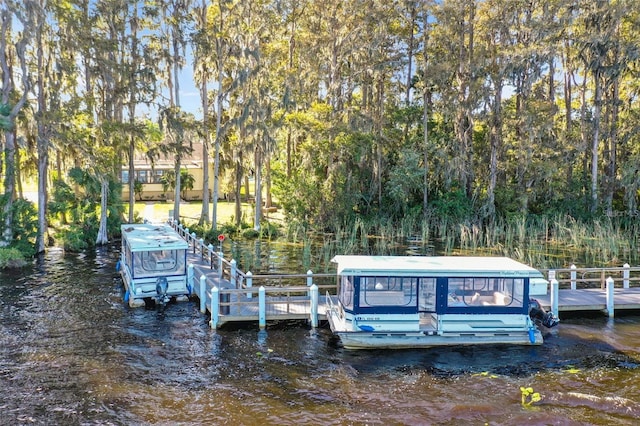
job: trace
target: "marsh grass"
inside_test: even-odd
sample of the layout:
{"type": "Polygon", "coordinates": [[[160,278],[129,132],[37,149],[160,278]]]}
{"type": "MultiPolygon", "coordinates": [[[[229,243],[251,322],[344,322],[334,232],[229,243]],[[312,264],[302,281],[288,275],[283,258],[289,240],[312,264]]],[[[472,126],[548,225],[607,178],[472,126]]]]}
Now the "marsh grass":
{"type": "MultiPolygon", "coordinates": [[[[478,223],[470,221],[456,223],[449,217],[431,217],[426,220],[414,215],[393,223],[383,218],[366,219],[358,218],[351,223],[334,223],[332,232],[311,231],[312,225],[278,219],[279,233],[287,241],[301,246],[303,267],[328,269],[331,259],[339,254],[398,255],[406,254],[463,255],[487,255],[511,257],[538,268],[550,268],[567,267],[572,264],[588,267],[619,266],[625,263],[640,265],[640,221],[627,218],[614,218],[602,217],[589,221],[581,221],[566,215],[558,215],[499,218],[490,223],[478,223]]],[[[219,205],[220,218],[230,219],[231,211],[219,205]]],[[[183,210],[186,215],[199,210],[199,204],[183,210]]],[[[158,215],[165,216],[164,205],[158,215]]]]}
{"type": "Polygon", "coordinates": [[[324,237],[318,258],[325,262],[337,254],[404,254],[408,246],[423,246],[423,253],[430,252],[429,247],[435,247],[435,255],[484,255],[507,256],[539,268],[567,267],[572,263],[589,267],[620,265],[624,263],[638,264],[640,259],[640,224],[613,220],[605,217],[589,222],[579,221],[566,215],[520,217],[498,220],[490,224],[463,223],[454,225],[446,218],[432,219],[428,222],[418,222],[413,219],[396,224],[368,222],[359,219],[350,227],[343,227],[335,233],[324,237]]]}

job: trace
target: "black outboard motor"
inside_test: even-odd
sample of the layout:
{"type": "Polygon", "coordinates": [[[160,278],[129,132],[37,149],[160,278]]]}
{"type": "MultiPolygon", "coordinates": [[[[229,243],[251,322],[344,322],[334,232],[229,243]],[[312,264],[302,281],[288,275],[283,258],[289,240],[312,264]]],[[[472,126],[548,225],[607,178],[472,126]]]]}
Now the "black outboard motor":
{"type": "Polygon", "coordinates": [[[167,294],[168,288],[168,283],[166,277],[161,277],[156,280],[156,304],[164,308],[169,301],[171,297],[167,294]]]}
{"type": "Polygon", "coordinates": [[[531,298],[529,306],[529,315],[533,322],[537,325],[542,325],[548,328],[554,327],[559,324],[559,319],[551,312],[547,312],[543,309],[538,300],[531,298]]]}

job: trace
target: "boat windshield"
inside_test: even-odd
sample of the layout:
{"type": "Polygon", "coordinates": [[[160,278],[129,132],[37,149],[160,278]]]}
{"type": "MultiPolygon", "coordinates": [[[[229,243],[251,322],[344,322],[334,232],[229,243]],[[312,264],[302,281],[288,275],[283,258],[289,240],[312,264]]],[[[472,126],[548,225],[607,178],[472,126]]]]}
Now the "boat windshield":
{"type": "Polygon", "coordinates": [[[137,252],[133,253],[133,276],[138,278],[143,277],[148,277],[174,275],[181,275],[185,274],[185,250],[157,250],[153,251],[137,252]]]}
{"type": "Polygon", "coordinates": [[[489,307],[494,306],[505,307],[523,307],[524,299],[524,279],[520,278],[448,278],[448,288],[447,307],[482,306],[489,307]]]}

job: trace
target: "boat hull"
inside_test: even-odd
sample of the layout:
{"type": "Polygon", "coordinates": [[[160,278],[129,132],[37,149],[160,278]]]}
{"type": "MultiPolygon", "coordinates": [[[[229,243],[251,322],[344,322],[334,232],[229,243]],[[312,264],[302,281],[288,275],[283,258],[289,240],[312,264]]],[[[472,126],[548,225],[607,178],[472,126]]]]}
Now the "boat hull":
{"type": "Polygon", "coordinates": [[[511,345],[540,345],[544,342],[540,330],[534,330],[534,343],[532,343],[528,333],[518,333],[502,334],[482,333],[453,335],[445,334],[405,333],[361,332],[338,332],[333,334],[338,335],[344,349],[405,349],[426,348],[444,346],[467,345],[479,345],[483,344],[492,345],[506,344],[511,345]]]}
{"type": "Polygon", "coordinates": [[[515,345],[524,345],[529,346],[543,344],[543,336],[539,329],[535,328],[530,329],[463,332],[411,331],[354,331],[346,329],[344,321],[336,311],[328,311],[327,316],[332,332],[339,338],[342,345],[345,349],[405,349],[426,348],[444,346],[467,345],[498,345],[502,344],[515,345]]]}

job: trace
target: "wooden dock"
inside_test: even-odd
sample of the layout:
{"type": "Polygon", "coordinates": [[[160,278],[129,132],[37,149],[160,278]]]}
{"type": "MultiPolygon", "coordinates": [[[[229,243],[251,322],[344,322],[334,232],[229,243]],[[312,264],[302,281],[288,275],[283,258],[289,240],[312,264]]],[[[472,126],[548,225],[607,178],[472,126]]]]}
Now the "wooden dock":
{"type": "MultiPolygon", "coordinates": [[[[558,300],[558,312],[597,311],[607,313],[607,297],[606,292],[601,289],[589,288],[591,289],[560,289],[558,300]]],[[[640,311],[640,287],[635,287],[631,288],[614,288],[614,306],[616,311],[623,310],[636,310],[640,311]]],[[[551,296],[548,294],[543,296],[531,296],[538,300],[542,306],[547,309],[551,309],[551,296]]]]}
{"type": "MultiPolygon", "coordinates": [[[[256,275],[238,270],[234,260],[229,261],[211,244],[207,244],[183,226],[169,222],[190,245],[187,261],[189,265],[189,281],[194,295],[200,299],[200,311],[211,316],[210,325],[215,328],[229,323],[240,322],[258,322],[261,328],[268,322],[292,320],[308,320],[313,326],[325,318],[327,294],[336,295],[336,274],[315,274],[310,271],[299,274],[276,274],[256,275]]],[[[546,294],[534,296],[546,310],[551,310],[562,318],[562,313],[577,312],[601,312],[612,317],[618,310],[640,311],[640,267],[625,266],[617,268],[575,268],[542,271],[550,280],[546,294]]]]}

